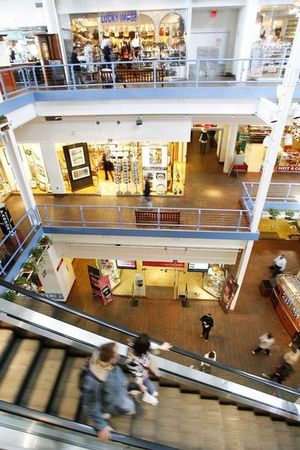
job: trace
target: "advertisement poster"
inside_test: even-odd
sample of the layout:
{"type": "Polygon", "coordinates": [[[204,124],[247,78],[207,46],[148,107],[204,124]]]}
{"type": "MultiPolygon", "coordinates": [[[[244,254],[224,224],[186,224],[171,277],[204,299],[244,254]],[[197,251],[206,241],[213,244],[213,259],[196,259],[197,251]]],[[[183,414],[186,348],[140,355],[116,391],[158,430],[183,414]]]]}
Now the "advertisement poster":
{"type": "Polygon", "coordinates": [[[228,313],[231,304],[239,287],[237,282],[234,278],[233,276],[229,276],[226,282],[220,297],[219,299],[219,303],[222,308],[224,312],[228,313]]]}
{"type": "Polygon", "coordinates": [[[85,164],[85,160],[83,147],[76,147],[69,150],[70,159],[72,167],[75,167],[80,166],[85,164]]]}
{"type": "Polygon", "coordinates": [[[4,203],[0,203],[0,227],[3,234],[6,235],[10,234],[10,232],[14,229],[15,225],[13,221],[7,208],[4,203]]]}
{"type": "Polygon", "coordinates": [[[97,296],[102,298],[102,295],[101,290],[99,284],[100,277],[100,273],[98,269],[94,267],[90,266],[88,266],[88,271],[90,283],[91,288],[94,296],[97,296]]]}
{"type": "Polygon", "coordinates": [[[101,296],[103,301],[103,303],[105,306],[114,299],[111,291],[111,287],[109,277],[107,274],[106,276],[99,279],[98,284],[101,292],[101,296]]]}

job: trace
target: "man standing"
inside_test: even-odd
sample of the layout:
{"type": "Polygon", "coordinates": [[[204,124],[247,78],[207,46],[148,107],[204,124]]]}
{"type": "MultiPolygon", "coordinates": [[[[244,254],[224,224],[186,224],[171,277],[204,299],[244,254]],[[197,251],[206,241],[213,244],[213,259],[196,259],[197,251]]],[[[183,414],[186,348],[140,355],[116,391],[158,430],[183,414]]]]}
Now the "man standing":
{"type": "Polygon", "coordinates": [[[281,255],[280,255],[273,260],[273,264],[268,268],[271,270],[272,270],[272,277],[274,277],[278,274],[282,272],[286,269],[287,264],[287,260],[284,254],[283,254],[281,255]]]}
{"type": "Polygon", "coordinates": [[[102,346],[92,354],[87,371],[84,376],[82,387],[82,407],[85,415],[96,429],[98,438],[105,441],[111,439],[111,433],[112,429],[106,421],[111,415],[133,415],[136,411],[135,404],[132,398],[129,397],[127,390],[128,381],[121,368],[116,365],[119,356],[117,352],[117,346],[113,341],[102,346]]]}
{"type": "Polygon", "coordinates": [[[202,333],[201,338],[204,338],[206,343],[207,341],[208,343],[209,334],[211,329],[214,325],[214,321],[210,313],[207,313],[200,318],[200,320],[202,327],[202,333]]]}

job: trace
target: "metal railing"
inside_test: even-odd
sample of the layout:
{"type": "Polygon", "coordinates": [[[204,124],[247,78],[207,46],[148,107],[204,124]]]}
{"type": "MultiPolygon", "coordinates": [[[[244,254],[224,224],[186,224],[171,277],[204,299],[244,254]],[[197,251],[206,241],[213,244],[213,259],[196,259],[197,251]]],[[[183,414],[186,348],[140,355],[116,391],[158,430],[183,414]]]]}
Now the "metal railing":
{"type": "MultiPolygon", "coordinates": [[[[266,199],[266,202],[271,202],[286,203],[287,209],[290,204],[299,204],[300,200],[300,183],[271,183],[269,187],[266,199]]],[[[243,190],[243,198],[249,209],[249,207],[253,208],[253,205],[256,199],[259,187],[259,182],[242,182],[243,190]]]]}
{"type": "Polygon", "coordinates": [[[37,215],[37,211],[30,209],[24,214],[12,230],[1,240],[0,245],[0,276],[5,275],[10,268],[12,267],[18,257],[24,250],[29,244],[39,225],[40,225],[38,216],[37,215]]]}
{"type": "Polygon", "coordinates": [[[208,83],[226,85],[244,82],[249,84],[261,81],[265,83],[274,82],[280,82],[284,74],[287,58],[257,58],[245,59],[225,58],[221,59],[213,58],[201,58],[192,60],[188,59],[176,58],[172,59],[124,61],[74,64],[26,65],[0,70],[0,83],[3,99],[7,99],[18,93],[37,90],[65,89],[98,88],[113,88],[142,86],[143,87],[173,87],[179,86],[198,87],[208,83]],[[14,80],[8,86],[5,82],[8,72],[14,80]],[[273,70],[269,71],[271,65],[273,70]]]}
{"type": "Polygon", "coordinates": [[[38,205],[37,207],[43,226],[50,227],[92,227],[122,229],[134,229],[145,228],[159,230],[167,229],[188,231],[243,232],[249,232],[251,228],[252,212],[248,210],[230,209],[181,208],[172,208],[168,207],[156,208],[143,208],[139,206],[102,206],[80,205],[38,205]],[[173,213],[177,215],[177,223],[168,218],[173,213]],[[144,214],[143,220],[140,219],[140,211],[144,214]]]}

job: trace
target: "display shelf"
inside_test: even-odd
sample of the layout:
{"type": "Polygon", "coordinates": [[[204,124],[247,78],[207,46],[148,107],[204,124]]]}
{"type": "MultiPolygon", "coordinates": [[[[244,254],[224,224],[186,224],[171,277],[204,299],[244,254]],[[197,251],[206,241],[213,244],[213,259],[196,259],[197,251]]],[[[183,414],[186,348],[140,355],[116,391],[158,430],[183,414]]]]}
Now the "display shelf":
{"type": "Polygon", "coordinates": [[[299,278],[295,275],[291,274],[279,274],[276,278],[276,287],[274,290],[273,295],[278,301],[275,307],[275,309],[282,323],[292,338],[295,333],[300,331],[300,282],[299,278]]]}

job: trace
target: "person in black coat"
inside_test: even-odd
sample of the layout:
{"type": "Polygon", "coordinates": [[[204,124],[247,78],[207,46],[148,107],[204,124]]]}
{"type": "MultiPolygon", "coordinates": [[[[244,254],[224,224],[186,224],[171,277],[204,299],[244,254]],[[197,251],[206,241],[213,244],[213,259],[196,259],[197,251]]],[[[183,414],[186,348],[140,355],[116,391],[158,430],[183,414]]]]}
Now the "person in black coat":
{"type": "Polygon", "coordinates": [[[207,341],[208,343],[209,334],[211,329],[214,325],[214,321],[210,313],[207,313],[200,318],[200,320],[202,327],[202,333],[201,338],[204,338],[206,343],[207,341]]]}
{"type": "Polygon", "coordinates": [[[147,200],[150,197],[151,187],[150,183],[148,179],[148,178],[145,179],[144,192],[144,196],[147,200]]]}
{"type": "Polygon", "coordinates": [[[75,80],[74,80],[76,84],[80,84],[81,82],[81,69],[80,65],[81,61],[78,59],[79,49],[74,49],[71,55],[71,63],[73,66],[73,71],[75,80]]]}
{"type": "Polygon", "coordinates": [[[105,180],[109,180],[109,178],[108,174],[110,174],[112,181],[114,181],[114,177],[113,173],[114,167],[113,163],[109,160],[105,154],[104,153],[102,159],[103,163],[103,167],[105,172],[105,180]]]}

